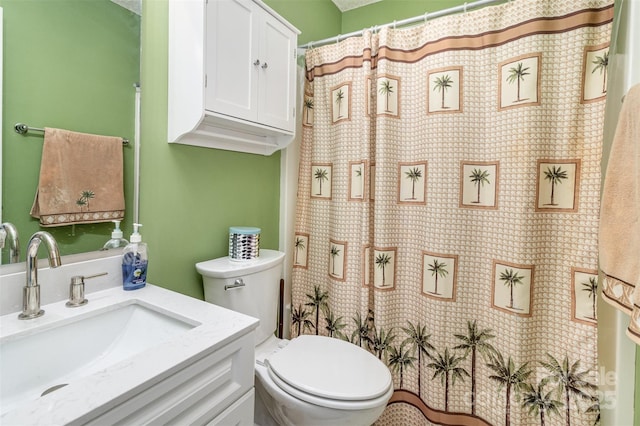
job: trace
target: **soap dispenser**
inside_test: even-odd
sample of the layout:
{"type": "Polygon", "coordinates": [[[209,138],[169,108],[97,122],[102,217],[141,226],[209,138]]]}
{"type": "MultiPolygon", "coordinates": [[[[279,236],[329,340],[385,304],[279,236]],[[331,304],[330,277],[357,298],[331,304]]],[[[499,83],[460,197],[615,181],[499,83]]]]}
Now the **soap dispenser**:
{"type": "Polygon", "coordinates": [[[142,237],[137,229],[143,225],[135,223],[133,225],[134,231],[131,235],[130,239],[130,243],[126,245],[123,251],[122,268],[123,290],[135,290],[144,287],[146,283],[148,260],[148,252],[146,243],[142,242],[142,237]]]}
{"type": "Polygon", "coordinates": [[[123,233],[120,227],[120,220],[113,220],[115,227],[111,235],[111,239],[106,242],[101,250],[105,250],[113,248],[122,248],[129,244],[127,240],[123,238],[123,233]]]}

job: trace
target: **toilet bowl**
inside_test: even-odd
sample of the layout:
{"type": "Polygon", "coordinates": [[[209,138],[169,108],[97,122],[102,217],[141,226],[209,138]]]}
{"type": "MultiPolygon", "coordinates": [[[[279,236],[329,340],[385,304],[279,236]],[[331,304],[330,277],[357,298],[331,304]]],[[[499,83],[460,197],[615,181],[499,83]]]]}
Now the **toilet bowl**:
{"type": "Polygon", "coordinates": [[[393,392],[393,386],[391,376],[385,365],[369,352],[348,342],[328,337],[304,335],[289,341],[283,341],[273,337],[256,348],[256,394],[272,418],[280,425],[370,425],[381,415],[393,392]]]}
{"type": "Polygon", "coordinates": [[[284,254],[277,251],[262,249],[257,259],[243,263],[232,261],[225,257],[196,264],[196,268],[203,277],[205,300],[218,305],[259,318],[261,323],[256,331],[255,398],[255,423],[262,426],[279,425],[371,425],[382,413],[393,392],[393,381],[388,368],[372,354],[358,346],[342,340],[325,336],[303,335],[291,340],[276,339],[275,334],[279,285],[284,254]]]}

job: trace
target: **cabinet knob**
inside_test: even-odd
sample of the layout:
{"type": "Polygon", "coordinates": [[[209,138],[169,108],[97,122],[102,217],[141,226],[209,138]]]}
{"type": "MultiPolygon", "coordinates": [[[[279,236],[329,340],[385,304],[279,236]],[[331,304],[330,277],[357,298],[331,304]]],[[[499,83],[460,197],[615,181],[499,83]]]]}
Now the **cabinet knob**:
{"type": "Polygon", "coordinates": [[[267,69],[268,65],[266,62],[260,67],[263,69],[267,69]]]}
{"type": "Polygon", "coordinates": [[[260,64],[260,62],[257,58],[253,64],[255,66],[261,65],[260,64]]]}

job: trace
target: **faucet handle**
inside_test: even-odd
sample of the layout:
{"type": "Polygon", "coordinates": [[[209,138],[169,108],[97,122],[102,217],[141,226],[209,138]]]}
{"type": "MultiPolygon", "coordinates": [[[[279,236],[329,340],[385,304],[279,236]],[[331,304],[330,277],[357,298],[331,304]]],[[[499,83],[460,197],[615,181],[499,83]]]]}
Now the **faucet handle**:
{"type": "Polygon", "coordinates": [[[85,285],[84,280],[106,275],[109,274],[106,272],[101,273],[89,276],[84,276],[78,275],[71,278],[69,294],[69,299],[66,304],[67,307],[78,307],[86,304],[89,301],[84,297],[85,289],[85,285]]]}

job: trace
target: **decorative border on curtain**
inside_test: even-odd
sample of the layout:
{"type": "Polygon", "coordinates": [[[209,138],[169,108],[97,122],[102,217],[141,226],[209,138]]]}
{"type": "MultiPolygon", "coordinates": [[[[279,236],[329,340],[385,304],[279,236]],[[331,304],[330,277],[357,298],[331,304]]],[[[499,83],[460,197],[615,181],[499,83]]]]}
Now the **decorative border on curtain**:
{"type": "Polygon", "coordinates": [[[378,61],[385,59],[398,62],[412,63],[422,60],[424,57],[448,50],[476,50],[503,45],[518,39],[538,34],[557,34],[585,27],[599,26],[612,22],[614,13],[614,4],[600,8],[591,8],[557,17],[547,17],[534,19],[497,31],[488,32],[461,37],[447,37],[428,43],[416,50],[406,51],[385,46],[380,47],[376,55],[372,55],[370,48],[365,50],[361,56],[351,56],[343,58],[336,62],[318,65],[306,71],[307,81],[313,81],[316,77],[334,74],[348,68],[361,68],[365,62],[371,62],[374,69],[378,61]]]}

